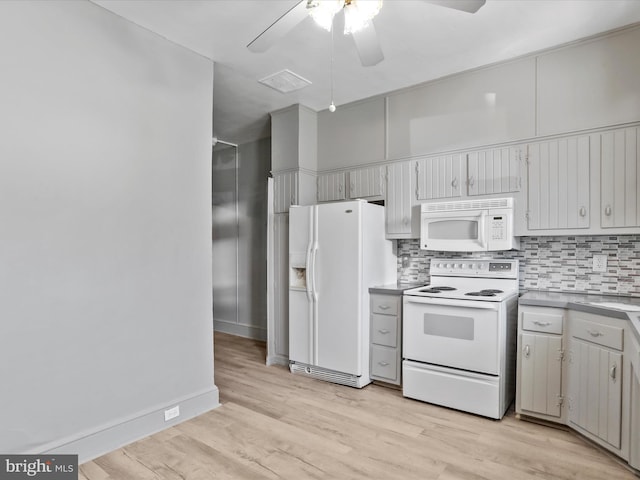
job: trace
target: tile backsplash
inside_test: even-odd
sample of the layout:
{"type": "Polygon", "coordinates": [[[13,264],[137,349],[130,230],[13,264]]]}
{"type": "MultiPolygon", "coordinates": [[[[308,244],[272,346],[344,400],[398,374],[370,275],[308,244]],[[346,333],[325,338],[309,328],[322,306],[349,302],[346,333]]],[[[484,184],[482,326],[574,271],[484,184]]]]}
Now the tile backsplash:
{"type": "Polygon", "coordinates": [[[515,251],[474,253],[430,252],[420,250],[418,239],[398,240],[398,279],[403,282],[429,282],[429,262],[431,258],[504,258],[520,260],[520,288],[605,294],[640,296],[640,235],[617,235],[615,236],[581,236],[521,237],[520,250],[515,251]],[[607,254],[607,272],[594,272],[592,268],[594,254],[607,254]],[[402,256],[409,256],[409,267],[402,268],[402,256]]]}

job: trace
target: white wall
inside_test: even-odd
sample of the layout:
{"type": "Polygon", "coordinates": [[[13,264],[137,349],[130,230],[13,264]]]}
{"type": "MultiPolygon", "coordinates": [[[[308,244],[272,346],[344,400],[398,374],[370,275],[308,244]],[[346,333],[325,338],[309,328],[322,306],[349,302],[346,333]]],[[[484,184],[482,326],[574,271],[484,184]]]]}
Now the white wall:
{"type": "Polygon", "coordinates": [[[182,420],[218,405],[218,393],[213,381],[211,290],[211,186],[210,181],[213,63],[85,1],[27,2],[4,1],[0,3],[0,57],[3,65],[0,86],[0,377],[2,387],[0,415],[0,451],[22,453],[51,451],[79,453],[82,461],[166,426],[162,413],[165,408],[180,403],[182,420]]]}

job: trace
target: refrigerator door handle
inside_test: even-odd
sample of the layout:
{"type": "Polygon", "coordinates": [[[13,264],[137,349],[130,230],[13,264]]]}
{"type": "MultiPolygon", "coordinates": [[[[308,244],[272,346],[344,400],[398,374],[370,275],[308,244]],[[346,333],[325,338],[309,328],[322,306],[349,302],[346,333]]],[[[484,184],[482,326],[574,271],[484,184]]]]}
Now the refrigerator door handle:
{"type": "Polygon", "coordinates": [[[312,303],[313,299],[312,294],[313,293],[311,265],[313,252],[312,243],[310,242],[307,249],[306,260],[306,273],[305,271],[306,279],[306,291],[308,302],[312,303]]]}

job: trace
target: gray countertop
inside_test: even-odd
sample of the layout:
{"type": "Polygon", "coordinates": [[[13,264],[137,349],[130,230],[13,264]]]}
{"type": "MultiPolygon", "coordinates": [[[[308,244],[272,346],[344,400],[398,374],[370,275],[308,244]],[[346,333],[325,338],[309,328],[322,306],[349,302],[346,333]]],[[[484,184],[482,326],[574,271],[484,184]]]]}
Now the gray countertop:
{"type": "Polygon", "coordinates": [[[419,287],[425,285],[425,283],[406,283],[398,282],[396,283],[371,287],[369,289],[369,293],[377,294],[398,295],[402,295],[404,291],[413,288],[419,287]]]}

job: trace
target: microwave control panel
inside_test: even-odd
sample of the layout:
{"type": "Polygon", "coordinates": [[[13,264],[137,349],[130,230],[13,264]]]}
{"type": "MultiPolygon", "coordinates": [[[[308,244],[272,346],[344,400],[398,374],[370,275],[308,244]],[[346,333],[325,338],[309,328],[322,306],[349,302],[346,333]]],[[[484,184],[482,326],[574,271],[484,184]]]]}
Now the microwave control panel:
{"type": "Polygon", "coordinates": [[[506,216],[502,215],[497,216],[491,216],[491,240],[506,240],[507,229],[506,220],[506,216]]]}

